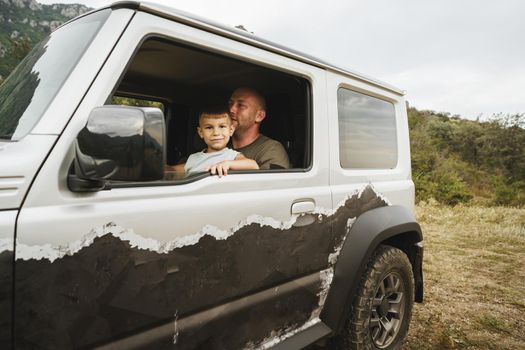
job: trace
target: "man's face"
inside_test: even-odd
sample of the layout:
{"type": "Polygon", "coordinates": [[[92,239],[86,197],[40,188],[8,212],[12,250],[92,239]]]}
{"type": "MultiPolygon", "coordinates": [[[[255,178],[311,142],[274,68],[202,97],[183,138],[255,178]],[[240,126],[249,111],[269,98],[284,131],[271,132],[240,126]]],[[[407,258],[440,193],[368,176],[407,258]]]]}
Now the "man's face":
{"type": "Polygon", "coordinates": [[[262,110],[258,101],[251,91],[241,89],[237,89],[232,95],[229,101],[229,110],[233,125],[236,131],[240,131],[241,132],[252,128],[263,120],[265,115],[264,109],[262,110]]]}
{"type": "Polygon", "coordinates": [[[230,120],[230,119],[226,113],[221,117],[204,115],[200,118],[198,130],[197,129],[199,135],[208,146],[208,152],[220,151],[226,147],[229,140],[233,133],[234,129],[230,120]]]}

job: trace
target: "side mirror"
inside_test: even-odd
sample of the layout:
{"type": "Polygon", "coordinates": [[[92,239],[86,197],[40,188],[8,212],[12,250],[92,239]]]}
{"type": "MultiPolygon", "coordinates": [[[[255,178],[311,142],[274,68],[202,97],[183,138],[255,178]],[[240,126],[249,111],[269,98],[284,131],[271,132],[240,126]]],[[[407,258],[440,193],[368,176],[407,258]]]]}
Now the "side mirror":
{"type": "Polygon", "coordinates": [[[74,191],[97,191],[103,189],[107,180],[131,181],[146,181],[161,180],[163,176],[166,153],[165,148],[165,123],[163,114],[160,109],[148,107],[103,106],[93,109],[89,116],[87,124],[79,133],[76,140],[74,165],[75,175],[69,178],[69,188],[74,191]]]}

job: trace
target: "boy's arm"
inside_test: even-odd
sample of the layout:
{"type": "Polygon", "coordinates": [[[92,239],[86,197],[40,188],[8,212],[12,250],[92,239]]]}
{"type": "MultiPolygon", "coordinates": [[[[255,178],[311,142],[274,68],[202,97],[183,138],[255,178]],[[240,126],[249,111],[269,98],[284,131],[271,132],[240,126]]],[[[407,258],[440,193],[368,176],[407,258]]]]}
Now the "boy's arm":
{"type": "Polygon", "coordinates": [[[216,174],[220,176],[228,174],[228,170],[255,170],[259,169],[259,167],[255,160],[250,159],[239,153],[234,160],[229,160],[220,162],[210,167],[209,170],[212,175],[217,175],[216,174]]]}
{"type": "Polygon", "coordinates": [[[230,169],[235,170],[257,170],[260,168],[259,167],[256,161],[252,159],[246,158],[243,154],[239,153],[236,157],[235,160],[231,161],[232,163],[230,169]]]}

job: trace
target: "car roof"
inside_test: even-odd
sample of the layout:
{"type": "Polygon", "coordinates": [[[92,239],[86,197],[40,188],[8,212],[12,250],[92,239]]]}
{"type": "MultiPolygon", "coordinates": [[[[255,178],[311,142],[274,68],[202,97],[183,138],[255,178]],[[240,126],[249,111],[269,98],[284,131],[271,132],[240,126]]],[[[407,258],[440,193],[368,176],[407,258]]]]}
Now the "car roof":
{"type": "Polygon", "coordinates": [[[180,23],[229,38],[260,48],[312,65],[347,76],[376,86],[401,95],[405,95],[404,91],[387,83],[383,82],[360,73],[336,66],[325,61],[312,56],[267,40],[259,37],[249,32],[222,24],[190,13],[167,6],[154,3],[133,1],[120,1],[103,8],[129,8],[148,13],[180,23]]]}

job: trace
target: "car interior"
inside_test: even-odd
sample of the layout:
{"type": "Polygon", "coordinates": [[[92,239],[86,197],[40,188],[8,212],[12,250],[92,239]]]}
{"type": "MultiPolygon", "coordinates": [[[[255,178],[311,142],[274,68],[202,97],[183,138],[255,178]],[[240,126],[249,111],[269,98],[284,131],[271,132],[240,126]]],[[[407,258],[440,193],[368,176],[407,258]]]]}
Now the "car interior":
{"type": "MultiPolygon", "coordinates": [[[[114,104],[114,97],[119,97],[119,103],[134,100],[133,105],[140,105],[136,99],[145,102],[160,102],[166,119],[167,163],[171,165],[184,162],[188,155],[203,149],[204,144],[197,134],[198,110],[204,105],[223,103],[226,105],[232,92],[239,87],[250,87],[259,91],[266,99],[267,106],[266,117],[261,126],[261,132],[265,135],[281,142],[287,151],[294,171],[310,167],[311,152],[310,147],[310,84],[305,78],[285,72],[241,60],[158,37],[152,37],[145,39],[134,55],[107,104],[114,104]]],[[[291,171],[289,170],[268,170],[272,171],[291,171]]]]}

